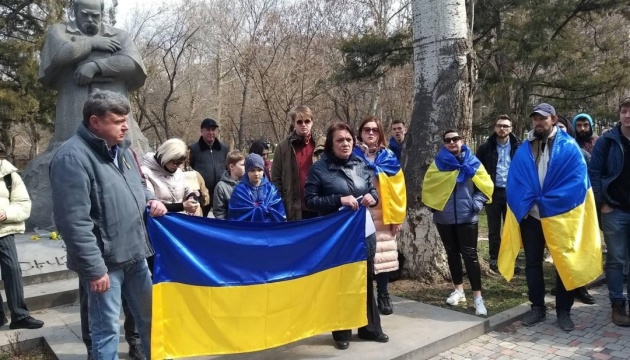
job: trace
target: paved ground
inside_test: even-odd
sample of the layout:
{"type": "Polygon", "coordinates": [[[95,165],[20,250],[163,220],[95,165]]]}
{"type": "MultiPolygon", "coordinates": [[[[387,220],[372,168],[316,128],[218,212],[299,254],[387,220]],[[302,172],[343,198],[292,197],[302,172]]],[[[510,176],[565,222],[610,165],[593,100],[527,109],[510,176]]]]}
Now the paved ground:
{"type": "Polygon", "coordinates": [[[499,331],[490,332],[451,350],[442,353],[430,360],[449,359],[455,360],[466,359],[525,359],[529,360],[550,359],[571,359],[576,360],[583,359],[618,360],[630,358],[630,328],[622,328],[612,324],[606,286],[602,285],[589,291],[597,299],[597,305],[585,305],[577,302],[572,311],[572,316],[577,328],[571,332],[561,332],[556,325],[555,309],[551,309],[548,313],[546,321],[529,328],[522,326],[519,321],[499,331]]]}

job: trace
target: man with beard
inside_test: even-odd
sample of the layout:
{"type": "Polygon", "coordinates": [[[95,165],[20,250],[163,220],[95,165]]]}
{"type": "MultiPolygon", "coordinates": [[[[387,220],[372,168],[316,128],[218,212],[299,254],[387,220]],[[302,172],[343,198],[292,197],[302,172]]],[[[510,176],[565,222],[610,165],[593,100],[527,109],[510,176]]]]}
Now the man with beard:
{"type": "Polygon", "coordinates": [[[501,227],[505,219],[507,208],[505,188],[507,181],[507,176],[511,161],[521,141],[510,132],[512,128],[510,118],[506,115],[499,115],[495,123],[493,135],[490,136],[487,141],[479,146],[476,155],[490,175],[494,184],[494,189],[492,202],[486,205],[486,211],[488,223],[489,250],[490,260],[490,268],[497,273],[498,269],[497,262],[501,240],[501,227]]]}
{"type": "Polygon", "coordinates": [[[574,129],[576,133],[576,140],[579,146],[591,155],[594,146],[598,138],[598,136],[594,134],[593,127],[593,120],[591,116],[585,113],[580,113],[573,118],[572,123],[574,129]]]}
{"type": "MultiPolygon", "coordinates": [[[[74,5],[75,20],[67,23],[54,24],[48,30],[40,58],[39,80],[44,86],[57,91],[55,132],[52,144],[59,144],[73,136],[82,119],[83,106],[89,95],[97,90],[109,90],[128,98],[128,93],[141,87],[144,83],[147,76],[139,51],[127,33],[123,30],[103,24],[104,6],[103,0],[75,0],[74,5]]],[[[130,115],[129,125],[137,129],[137,125],[130,115]]],[[[127,135],[133,145],[135,140],[129,136],[131,131],[127,135]]]]}
{"type": "Polygon", "coordinates": [[[512,279],[514,262],[522,245],[525,254],[526,266],[525,272],[531,309],[522,319],[522,325],[531,326],[546,319],[543,261],[545,246],[550,250],[558,274],[557,279],[556,310],[558,326],[564,331],[572,331],[576,326],[569,315],[575,299],[571,290],[591,282],[602,273],[601,241],[597,223],[594,196],[588,179],[586,162],[574,140],[555,125],[557,118],[555,108],[545,102],[536,106],[530,115],[534,129],[528,133],[527,141],[520,147],[512,159],[507,182],[507,213],[498,262],[500,272],[508,280],[512,279]]]}

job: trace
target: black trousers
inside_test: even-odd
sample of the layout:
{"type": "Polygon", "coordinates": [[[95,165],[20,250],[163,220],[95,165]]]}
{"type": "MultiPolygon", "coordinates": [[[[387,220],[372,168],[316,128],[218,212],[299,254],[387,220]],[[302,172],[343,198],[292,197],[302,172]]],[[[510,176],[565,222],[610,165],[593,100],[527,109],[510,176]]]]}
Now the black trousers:
{"type": "MultiPolygon", "coordinates": [[[[8,235],[0,238],[0,267],[1,277],[4,283],[7,299],[8,307],[11,313],[11,321],[18,321],[29,316],[29,312],[25,303],[22,277],[22,273],[19,262],[15,242],[14,235],[8,235]]],[[[0,295],[0,317],[5,318],[4,310],[2,306],[2,298],[0,295]]]]}
{"type": "MultiPolygon", "coordinates": [[[[367,340],[375,338],[383,334],[380,319],[374,294],[374,288],[373,284],[374,278],[374,259],[376,243],[376,236],[373,234],[366,238],[368,252],[367,271],[367,316],[368,324],[365,326],[358,329],[359,337],[367,340]]],[[[336,341],[350,341],[352,336],[352,330],[347,330],[332,331],[333,339],[336,341]]]]}
{"type": "Polygon", "coordinates": [[[481,291],[481,274],[477,251],[478,231],[478,223],[469,223],[467,224],[436,224],[437,229],[442,241],[447,255],[447,259],[452,280],[454,285],[461,285],[463,281],[462,257],[464,262],[469,280],[473,291],[481,291]]]}
{"type": "Polygon", "coordinates": [[[502,225],[505,221],[507,210],[507,206],[505,188],[495,188],[493,194],[492,203],[486,205],[486,211],[488,226],[489,250],[490,260],[497,260],[498,258],[501,241],[501,229],[502,225]]]}
{"type": "MultiPolygon", "coordinates": [[[[529,299],[532,304],[532,308],[536,307],[544,309],[545,305],[544,301],[545,289],[543,267],[545,240],[540,220],[528,215],[521,223],[520,227],[525,256],[526,264],[525,272],[528,289],[529,299]]],[[[574,296],[572,292],[567,291],[561,279],[556,275],[557,280],[556,305],[556,312],[570,312],[574,302],[574,296]]]]}
{"type": "MultiPolygon", "coordinates": [[[[88,350],[89,353],[92,348],[92,340],[90,328],[88,305],[88,295],[82,281],[79,281],[80,312],[80,314],[82,339],[88,350]]],[[[124,324],[125,339],[129,345],[140,345],[140,338],[136,328],[134,319],[132,314],[124,297],[122,299],[122,306],[125,317],[124,324]]]]}

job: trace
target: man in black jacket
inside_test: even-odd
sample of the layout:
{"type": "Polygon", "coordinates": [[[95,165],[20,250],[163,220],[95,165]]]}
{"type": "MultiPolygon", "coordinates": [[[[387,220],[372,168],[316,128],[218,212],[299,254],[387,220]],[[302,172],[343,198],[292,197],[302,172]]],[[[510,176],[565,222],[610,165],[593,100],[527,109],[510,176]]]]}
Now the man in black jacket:
{"type": "Polygon", "coordinates": [[[203,215],[207,216],[212,207],[212,202],[215,186],[220,180],[223,173],[226,169],[226,161],[229,150],[227,146],[218,140],[219,127],[216,121],[207,117],[201,124],[201,136],[198,141],[190,145],[190,166],[201,174],[209,193],[210,203],[203,208],[203,215]]]}
{"type": "Polygon", "coordinates": [[[521,141],[510,132],[512,128],[510,118],[506,115],[499,115],[495,123],[494,132],[485,143],[481,144],[478,149],[476,155],[482,163],[490,175],[495,186],[493,196],[492,203],[486,205],[486,212],[488,224],[489,240],[490,267],[493,271],[498,272],[497,262],[501,240],[501,226],[506,217],[507,206],[505,189],[508,171],[512,159],[521,141]]]}

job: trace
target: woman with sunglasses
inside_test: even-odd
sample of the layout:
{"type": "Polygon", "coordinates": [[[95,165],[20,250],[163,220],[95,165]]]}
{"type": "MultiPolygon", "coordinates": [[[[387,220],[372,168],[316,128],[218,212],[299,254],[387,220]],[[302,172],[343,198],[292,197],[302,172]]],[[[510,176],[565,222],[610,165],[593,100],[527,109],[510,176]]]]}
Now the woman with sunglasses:
{"type": "Polygon", "coordinates": [[[395,271],[399,269],[397,242],[396,236],[399,232],[406,215],[406,189],[404,177],[398,159],[394,153],[388,148],[381,120],[373,116],[368,116],[360,124],[357,136],[358,142],[353,151],[354,155],[366,164],[381,201],[374,207],[369,209],[376,227],[376,252],[374,262],[374,267],[377,286],[377,298],[378,308],[383,315],[389,315],[393,313],[393,306],[388,292],[389,272],[395,271]]]}
{"type": "Polygon", "coordinates": [[[463,284],[462,257],[473,292],[475,315],[488,315],[481,293],[481,275],[477,252],[478,230],[478,215],[483,206],[492,196],[494,185],[489,175],[479,160],[463,142],[462,138],[457,131],[449,130],[443,134],[444,145],[439,152],[425,175],[422,192],[422,202],[433,210],[433,218],[445,249],[454,289],[445,302],[453,306],[461,302],[466,303],[463,284]]]}
{"type": "Polygon", "coordinates": [[[141,169],[145,178],[147,187],[158,199],[163,202],[169,212],[184,212],[188,214],[195,215],[199,209],[200,195],[197,191],[192,190],[187,186],[187,182],[181,168],[186,160],[188,148],[186,144],[180,139],[169,139],[160,146],[155,153],[148,153],[143,156],[141,160],[141,169]]]}

